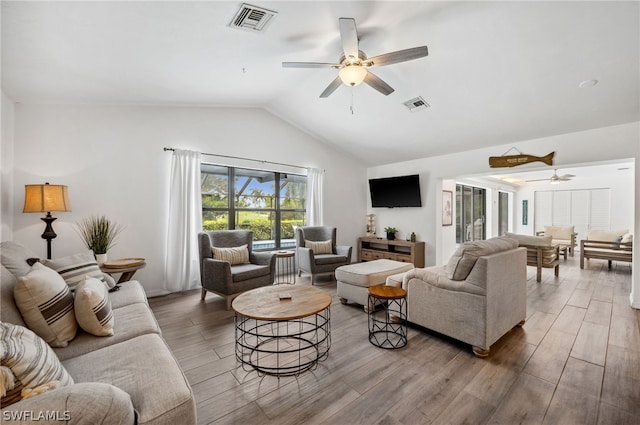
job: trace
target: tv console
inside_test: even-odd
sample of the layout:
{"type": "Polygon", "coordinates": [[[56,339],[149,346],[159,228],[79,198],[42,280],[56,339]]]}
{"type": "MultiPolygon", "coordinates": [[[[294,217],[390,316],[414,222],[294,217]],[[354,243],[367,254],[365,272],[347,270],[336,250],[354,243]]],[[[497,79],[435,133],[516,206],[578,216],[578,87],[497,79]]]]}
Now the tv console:
{"type": "Polygon", "coordinates": [[[360,262],[381,259],[389,259],[402,262],[411,263],[416,267],[423,268],[425,264],[425,242],[412,242],[401,240],[389,240],[385,238],[369,237],[360,237],[358,243],[358,261],[360,262]]]}

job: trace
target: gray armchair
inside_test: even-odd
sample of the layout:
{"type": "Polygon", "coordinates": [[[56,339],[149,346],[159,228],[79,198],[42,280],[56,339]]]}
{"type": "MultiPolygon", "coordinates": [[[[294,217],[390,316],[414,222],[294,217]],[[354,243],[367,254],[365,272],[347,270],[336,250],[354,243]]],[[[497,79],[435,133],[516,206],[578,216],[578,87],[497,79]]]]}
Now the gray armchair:
{"type": "Polygon", "coordinates": [[[252,289],[273,284],[275,272],[275,256],[270,252],[252,252],[253,231],[244,230],[222,230],[198,233],[198,238],[202,289],[201,300],[205,299],[207,290],[225,298],[227,311],[231,308],[231,301],[243,292],[252,289]],[[225,248],[239,247],[245,244],[248,246],[249,256],[249,263],[232,265],[227,261],[218,260],[213,258],[212,247],[225,248]]]}
{"type": "Polygon", "coordinates": [[[310,273],[312,285],[317,275],[329,275],[334,274],[336,268],[350,263],[352,250],[352,246],[336,246],[336,227],[314,226],[296,228],[296,239],[298,266],[298,275],[303,271],[310,273]],[[331,245],[332,249],[330,254],[314,254],[313,250],[305,245],[305,241],[310,241],[319,242],[331,240],[331,245]]]}

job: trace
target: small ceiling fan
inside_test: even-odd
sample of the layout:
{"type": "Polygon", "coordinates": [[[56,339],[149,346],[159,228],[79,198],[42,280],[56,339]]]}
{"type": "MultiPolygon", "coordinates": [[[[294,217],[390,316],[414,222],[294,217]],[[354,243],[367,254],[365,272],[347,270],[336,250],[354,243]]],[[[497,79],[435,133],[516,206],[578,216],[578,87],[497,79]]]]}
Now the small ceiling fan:
{"type": "Polygon", "coordinates": [[[554,169],[554,172],[550,179],[546,179],[548,178],[542,179],[526,180],[526,182],[545,181],[549,181],[549,183],[553,184],[557,184],[561,181],[570,181],[573,177],[577,177],[575,175],[571,174],[566,174],[559,176],[557,173],[557,169],[554,169]]]}
{"type": "Polygon", "coordinates": [[[337,63],[297,62],[283,62],[282,66],[286,68],[334,68],[339,70],[338,75],[321,94],[319,98],[325,98],[332,94],[342,83],[351,86],[355,86],[363,82],[386,96],[392,93],[394,89],[367,69],[402,62],[428,56],[428,46],[423,46],[396,51],[369,58],[359,48],[355,20],[351,18],[339,18],[339,26],[343,52],[337,63]]]}

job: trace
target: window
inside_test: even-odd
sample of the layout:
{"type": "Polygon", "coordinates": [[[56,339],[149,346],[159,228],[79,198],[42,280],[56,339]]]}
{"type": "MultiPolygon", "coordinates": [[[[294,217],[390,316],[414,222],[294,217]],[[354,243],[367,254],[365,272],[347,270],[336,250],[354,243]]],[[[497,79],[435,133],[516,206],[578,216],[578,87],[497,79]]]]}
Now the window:
{"type": "Polygon", "coordinates": [[[502,236],[509,231],[509,194],[506,192],[498,192],[498,235],[502,236]]]}
{"type": "Polygon", "coordinates": [[[485,208],[486,190],[481,188],[457,184],[456,187],[456,243],[462,243],[468,241],[485,239],[486,232],[485,223],[485,208]]]}
{"type": "Polygon", "coordinates": [[[201,164],[201,178],[203,230],[245,229],[254,231],[254,250],[295,247],[294,228],[306,224],[306,176],[268,171],[238,168],[207,164],[201,164]]]}

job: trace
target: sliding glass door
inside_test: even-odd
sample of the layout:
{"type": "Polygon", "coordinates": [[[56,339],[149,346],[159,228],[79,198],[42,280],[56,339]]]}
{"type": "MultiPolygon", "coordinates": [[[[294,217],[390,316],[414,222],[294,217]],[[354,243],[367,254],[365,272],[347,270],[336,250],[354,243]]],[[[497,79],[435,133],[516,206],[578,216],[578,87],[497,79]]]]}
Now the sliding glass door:
{"type": "Polygon", "coordinates": [[[486,238],[486,228],[485,224],[486,210],[486,189],[463,185],[456,185],[456,242],[461,243],[474,240],[481,240],[486,238]]]}

